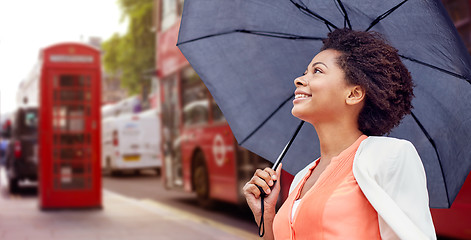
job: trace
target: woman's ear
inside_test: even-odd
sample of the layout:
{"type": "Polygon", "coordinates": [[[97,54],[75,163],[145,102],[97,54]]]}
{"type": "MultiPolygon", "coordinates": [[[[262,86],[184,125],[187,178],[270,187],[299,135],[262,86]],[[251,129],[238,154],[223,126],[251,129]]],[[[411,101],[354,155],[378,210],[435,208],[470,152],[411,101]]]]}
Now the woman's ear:
{"type": "Polygon", "coordinates": [[[364,88],[358,85],[354,85],[356,86],[351,87],[347,97],[346,99],[346,103],[349,105],[353,105],[361,103],[365,96],[366,92],[364,88]]]}

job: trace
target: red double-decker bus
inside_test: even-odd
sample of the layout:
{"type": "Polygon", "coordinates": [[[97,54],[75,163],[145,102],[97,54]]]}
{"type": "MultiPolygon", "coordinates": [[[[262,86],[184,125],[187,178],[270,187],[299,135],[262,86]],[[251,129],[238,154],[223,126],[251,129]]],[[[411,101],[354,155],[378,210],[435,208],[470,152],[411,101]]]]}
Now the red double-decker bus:
{"type": "Polygon", "coordinates": [[[163,163],[164,168],[163,175],[166,188],[179,188],[189,191],[195,191],[200,202],[205,205],[212,199],[216,199],[239,204],[243,199],[241,192],[243,184],[253,175],[254,169],[269,166],[267,161],[238,146],[228,124],[220,110],[204,84],[179,51],[175,45],[178,33],[179,23],[158,35],[158,74],[160,83],[162,135],[163,150],[165,157],[163,163]]]}
{"type": "MultiPolygon", "coordinates": [[[[272,164],[238,145],[224,116],[202,81],[176,46],[180,21],[178,15],[165,14],[169,4],[176,3],[172,1],[158,2],[162,8],[157,36],[157,67],[159,104],[161,120],[162,150],[164,154],[162,175],[166,187],[172,189],[181,189],[195,192],[200,203],[206,205],[214,199],[238,204],[245,202],[242,192],[242,187],[253,175],[255,169],[270,166],[272,164]]],[[[284,173],[285,177],[290,179],[291,175],[284,173]]],[[[288,187],[290,181],[284,181],[288,187]]]]}

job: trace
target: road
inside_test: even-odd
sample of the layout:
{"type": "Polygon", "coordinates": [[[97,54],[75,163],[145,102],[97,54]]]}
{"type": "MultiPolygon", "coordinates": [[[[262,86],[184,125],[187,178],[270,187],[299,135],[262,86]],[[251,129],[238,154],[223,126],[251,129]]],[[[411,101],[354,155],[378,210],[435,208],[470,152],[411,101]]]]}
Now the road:
{"type": "MultiPolygon", "coordinates": [[[[218,229],[222,229],[244,239],[257,239],[256,234],[258,230],[248,209],[225,203],[217,203],[214,208],[210,210],[199,207],[194,194],[177,191],[169,191],[164,188],[160,178],[152,171],[145,171],[138,175],[124,174],[120,176],[116,176],[112,177],[108,176],[103,176],[103,187],[108,199],[119,197],[122,202],[147,209],[151,212],[157,208],[160,211],[171,212],[167,216],[178,219],[186,219],[191,218],[194,224],[203,223],[204,226],[210,226],[218,229]],[[253,234],[253,236],[243,237],[248,233],[253,234]]],[[[13,202],[14,210],[19,206],[27,205],[29,210],[33,220],[38,221],[37,201],[38,191],[35,183],[23,183],[20,192],[15,194],[9,193],[4,169],[0,168],[0,200],[13,202]]],[[[99,211],[103,214],[113,212],[113,207],[127,204],[115,205],[107,205],[106,200],[104,208],[110,207],[105,211],[99,211]]],[[[27,212],[22,212],[23,215],[19,215],[18,221],[26,221],[27,217],[27,212]]],[[[2,239],[2,232],[9,231],[0,224],[0,239],[2,239]]],[[[0,211],[4,215],[6,210],[2,204],[0,204],[0,211]]],[[[452,238],[440,237],[439,235],[438,240],[456,240],[452,238]]],[[[161,231],[151,224],[151,230],[161,231]]],[[[9,213],[15,213],[11,217],[16,217],[17,209],[9,213]]],[[[158,218],[151,221],[158,223],[162,219],[158,218]]],[[[69,211],[79,215],[80,211],[69,211]]],[[[78,228],[74,225],[71,225],[72,230],[78,228]]],[[[45,220],[51,219],[47,213],[45,220]]],[[[145,222],[148,218],[144,218],[138,218],[145,222]]],[[[112,222],[107,220],[103,226],[112,222]]],[[[91,214],[90,216],[101,216],[98,214],[91,214]]],[[[98,224],[104,224],[101,220],[98,224]]],[[[110,230],[103,229],[105,232],[110,230]]],[[[52,223],[53,226],[58,223],[52,223]]],[[[21,222],[16,225],[20,226],[21,222]]]]}
{"type": "Polygon", "coordinates": [[[14,194],[9,193],[4,169],[0,169],[0,240],[34,239],[63,240],[84,239],[98,240],[105,239],[146,239],[186,239],[217,240],[221,239],[240,240],[254,240],[259,238],[253,230],[253,224],[247,211],[241,211],[236,206],[222,203],[216,205],[215,210],[205,210],[198,207],[192,194],[171,191],[167,191],[161,187],[160,178],[151,172],[136,176],[130,175],[124,175],[117,177],[107,177],[103,179],[104,185],[102,199],[104,208],[98,209],[65,209],[58,211],[41,211],[38,207],[38,194],[37,183],[27,182],[20,183],[20,189],[14,194]]]}
{"type": "Polygon", "coordinates": [[[140,175],[125,174],[118,176],[103,176],[103,188],[125,196],[141,200],[150,200],[209,219],[227,225],[248,231],[256,234],[258,229],[248,208],[226,203],[218,202],[212,209],[204,209],[197,205],[195,194],[174,190],[166,190],[163,185],[161,178],[152,171],[141,171],[140,175]]]}
{"type": "MultiPolygon", "coordinates": [[[[258,229],[248,208],[221,202],[217,202],[213,208],[209,209],[204,209],[199,207],[194,194],[181,191],[171,191],[164,188],[160,177],[153,171],[148,171],[141,171],[140,175],[130,174],[124,174],[117,176],[103,176],[103,189],[126,197],[131,199],[144,200],[148,203],[155,203],[170,208],[176,209],[181,212],[185,212],[201,219],[208,219],[220,224],[247,231],[256,234],[258,229]]],[[[21,191],[13,195],[9,193],[4,169],[0,168],[0,197],[7,199],[15,198],[34,199],[38,197],[37,183],[22,183],[21,191]]]]}

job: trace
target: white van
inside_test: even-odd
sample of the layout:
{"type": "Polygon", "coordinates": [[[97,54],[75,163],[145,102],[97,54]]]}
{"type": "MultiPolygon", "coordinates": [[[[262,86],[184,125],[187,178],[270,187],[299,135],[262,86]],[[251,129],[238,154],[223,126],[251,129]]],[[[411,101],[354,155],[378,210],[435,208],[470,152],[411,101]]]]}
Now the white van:
{"type": "Polygon", "coordinates": [[[120,115],[116,117],[108,117],[103,119],[102,124],[102,167],[107,173],[112,174],[119,172],[130,170],[138,171],[144,169],[155,169],[159,174],[162,163],[162,157],[160,145],[161,136],[159,131],[160,121],[155,108],[141,113],[120,115]]]}

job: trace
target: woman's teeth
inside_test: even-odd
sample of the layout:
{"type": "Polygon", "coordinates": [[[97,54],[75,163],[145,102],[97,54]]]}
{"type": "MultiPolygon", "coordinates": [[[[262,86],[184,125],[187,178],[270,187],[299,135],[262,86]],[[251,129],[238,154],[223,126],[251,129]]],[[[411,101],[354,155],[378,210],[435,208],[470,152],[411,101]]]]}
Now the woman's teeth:
{"type": "Polygon", "coordinates": [[[296,94],[295,97],[295,99],[302,98],[307,98],[311,96],[304,94],[296,94]]]}

